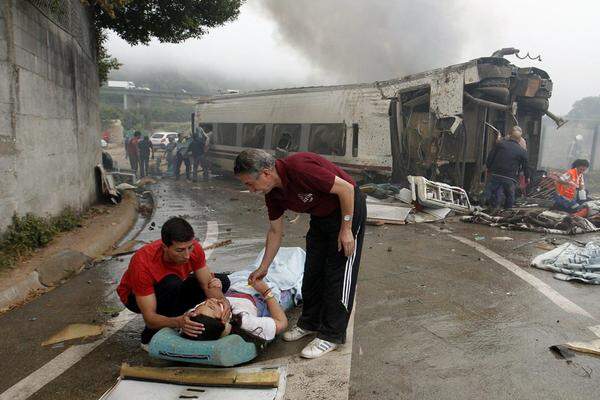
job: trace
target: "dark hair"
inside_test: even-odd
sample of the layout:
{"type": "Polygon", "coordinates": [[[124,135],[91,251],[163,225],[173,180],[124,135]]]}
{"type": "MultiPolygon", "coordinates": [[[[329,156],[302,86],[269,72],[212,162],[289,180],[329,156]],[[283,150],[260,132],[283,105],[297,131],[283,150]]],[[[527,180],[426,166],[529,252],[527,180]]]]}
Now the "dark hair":
{"type": "Polygon", "coordinates": [[[141,136],[141,132],[139,131],[135,131],[134,136],[137,137],[141,136]]]}
{"type": "MultiPolygon", "coordinates": [[[[182,332],[181,336],[185,338],[193,340],[206,341],[216,340],[220,338],[226,326],[218,319],[201,314],[190,318],[193,321],[204,324],[204,331],[195,337],[191,337],[182,332]]],[[[267,341],[262,338],[253,332],[249,332],[241,328],[242,318],[242,314],[233,314],[230,322],[231,326],[231,334],[239,335],[244,341],[255,344],[257,351],[263,351],[266,347],[267,341]]]]}
{"type": "Polygon", "coordinates": [[[194,231],[190,224],[184,219],[180,217],[172,217],[166,221],[163,225],[161,229],[161,238],[163,243],[167,246],[171,246],[175,242],[187,242],[194,239],[194,231]]]}
{"type": "Polygon", "coordinates": [[[572,164],[571,168],[577,168],[581,166],[583,166],[587,168],[589,168],[589,161],[585,159],[576,159],[572,164]]]}
{"type": "Polygon", "coordinates": [[[210,340],[216,340],[220,338],[226,326],[218,319],[201,314],[190,318],[192,321],[200,323],[204,325],[204,331],[195,337],[189,336],[182,332],[182,336],[188,339],[195,340],[209,341],[210,340]]]}

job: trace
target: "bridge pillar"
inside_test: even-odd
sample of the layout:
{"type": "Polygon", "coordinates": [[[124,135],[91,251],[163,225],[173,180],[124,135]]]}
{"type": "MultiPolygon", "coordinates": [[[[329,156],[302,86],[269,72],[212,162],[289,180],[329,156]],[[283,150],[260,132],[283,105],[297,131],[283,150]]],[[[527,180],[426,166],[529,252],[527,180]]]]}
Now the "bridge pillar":
{"type": "Polygon", "coordinates": [[[123,97],[123,109],[126,110],[128,109],[128,101],[127,94],[124,94],[123,97]]]}

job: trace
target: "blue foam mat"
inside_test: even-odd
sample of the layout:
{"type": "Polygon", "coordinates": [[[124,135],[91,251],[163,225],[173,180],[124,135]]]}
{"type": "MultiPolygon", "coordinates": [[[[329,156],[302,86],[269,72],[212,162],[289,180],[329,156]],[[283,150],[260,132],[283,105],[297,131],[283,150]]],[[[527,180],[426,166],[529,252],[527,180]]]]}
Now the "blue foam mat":
{"type": "Polygon", "coordinates": [[[257,350],[255,344],[246,342],[238,335],[229,335],[214,341],[196,341],[183,338],[176,331],[171,328],[164,328],[157,332],[154,336],[149,344],[149,352],[150,356],[161,359],[175,361],[193,363],[203,365],[228,367],[237,365],[253,360],[257,355],[257,350]]]}

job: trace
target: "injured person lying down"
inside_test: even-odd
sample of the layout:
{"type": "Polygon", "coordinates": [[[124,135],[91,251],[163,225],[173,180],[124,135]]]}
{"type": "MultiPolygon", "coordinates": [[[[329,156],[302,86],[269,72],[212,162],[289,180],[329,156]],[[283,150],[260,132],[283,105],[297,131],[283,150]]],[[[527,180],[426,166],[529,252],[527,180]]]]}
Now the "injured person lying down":
{"type": "Polygon", "coordinates": [[[212,298],[196,306],[190,313],[191,319],[204,325],[204,331],[196,337],[188,336],[182,333],[184,337],[194,340],[215,340],[230,334],[237,334],[247,341],[262,345],[274,339],[276,335],[282,332],[286,329],[288,321],[284,310],[267,284],[262,280],[256,280],[253,286],[254,290],[261,295],[257,297],[249,294],[230,291],[226,292],[226,298],[230,303],[232,309],[229,313],[221,300],[212,298]],[[266,307],[264,313],[258,311],[266,307]]]}

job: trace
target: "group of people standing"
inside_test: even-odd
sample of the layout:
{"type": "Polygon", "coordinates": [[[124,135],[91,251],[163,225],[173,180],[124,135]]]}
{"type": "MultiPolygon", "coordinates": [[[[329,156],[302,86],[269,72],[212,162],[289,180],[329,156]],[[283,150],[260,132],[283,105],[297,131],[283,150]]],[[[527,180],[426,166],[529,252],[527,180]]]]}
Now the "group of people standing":
{"type": "Polygon", "coordinates": [[[201,127],[197,127],[194,133],[189,137],[184,137],[180,134],[177,143],[170,137],[170,141],[165,150],[169,173],[173,175],[177,181],[180,179],[182,163],[185,167],[185,172],[186,178],[197,182],[198,170],[201,166],[203,173],[203,179],[208,181],[210,174],[210,163],[208,159],[208,154],[210,143],[210,134],[207,134],[201,127]]]}
{"type": "MultiPolygon", "coordinates": [[[[197,127],[189,138],[180,133],[177,140],[172,136],[168,136],[168,142],[164,150],[167,163],[167,174],[174,176],[177,181],[180,178],[182,165],[185,165],[185,174],[187,179],[197,181],[199,167],[202,168],[204,180],[208,180],[210,172],[210,164],[208,158],[208,152],[210,144],[210,134],[207,134],[201,127],[197,127]]],[[[142,133],[136,130],[133,136],[125,139],[126,156],[129,160],[130,164],[132,170],[141,177],[143,177],[149,174],[149,165],[150,159],[154,159],[155,154],[155,150],[147,134],[142,138],[142,133]]]]}
{"type": "Polygon", "coordinates": [[[154,159],[154,148],[150,140],[148,135],[144,135],[143,139],[140,131],[135,131],[133,137],[127,138],[125,139],[126,156],[129,160],[131,168],[137,175],[138,171],[141,178],[149,174],[149,168],[150,158],[154,159]]]}
{"type": "MultiPolygon", "coordinates": [[[[530,170],[528,164],[527,144],[522,135],[521,127],[515,126],[511,130],[509,136],[505,138],[499,136],[494,146],[488,155],[486,163],[488,181],[485,190],[485,198],[488,205],[493,210],[513,208],[515,201],[517,185],[524,191],[530,180],[530,170]]],[[[577,212],[587,197],[583,175],[590,166],[588,159],[575,159],[571,164],[571,168],[563,174],[549,174],[555,185],[555,192],[553,196],[553,208],[561,211],[572,212],[577,212]]],[[[571,149],[568,156],[571,157],[571,149]]]]}

